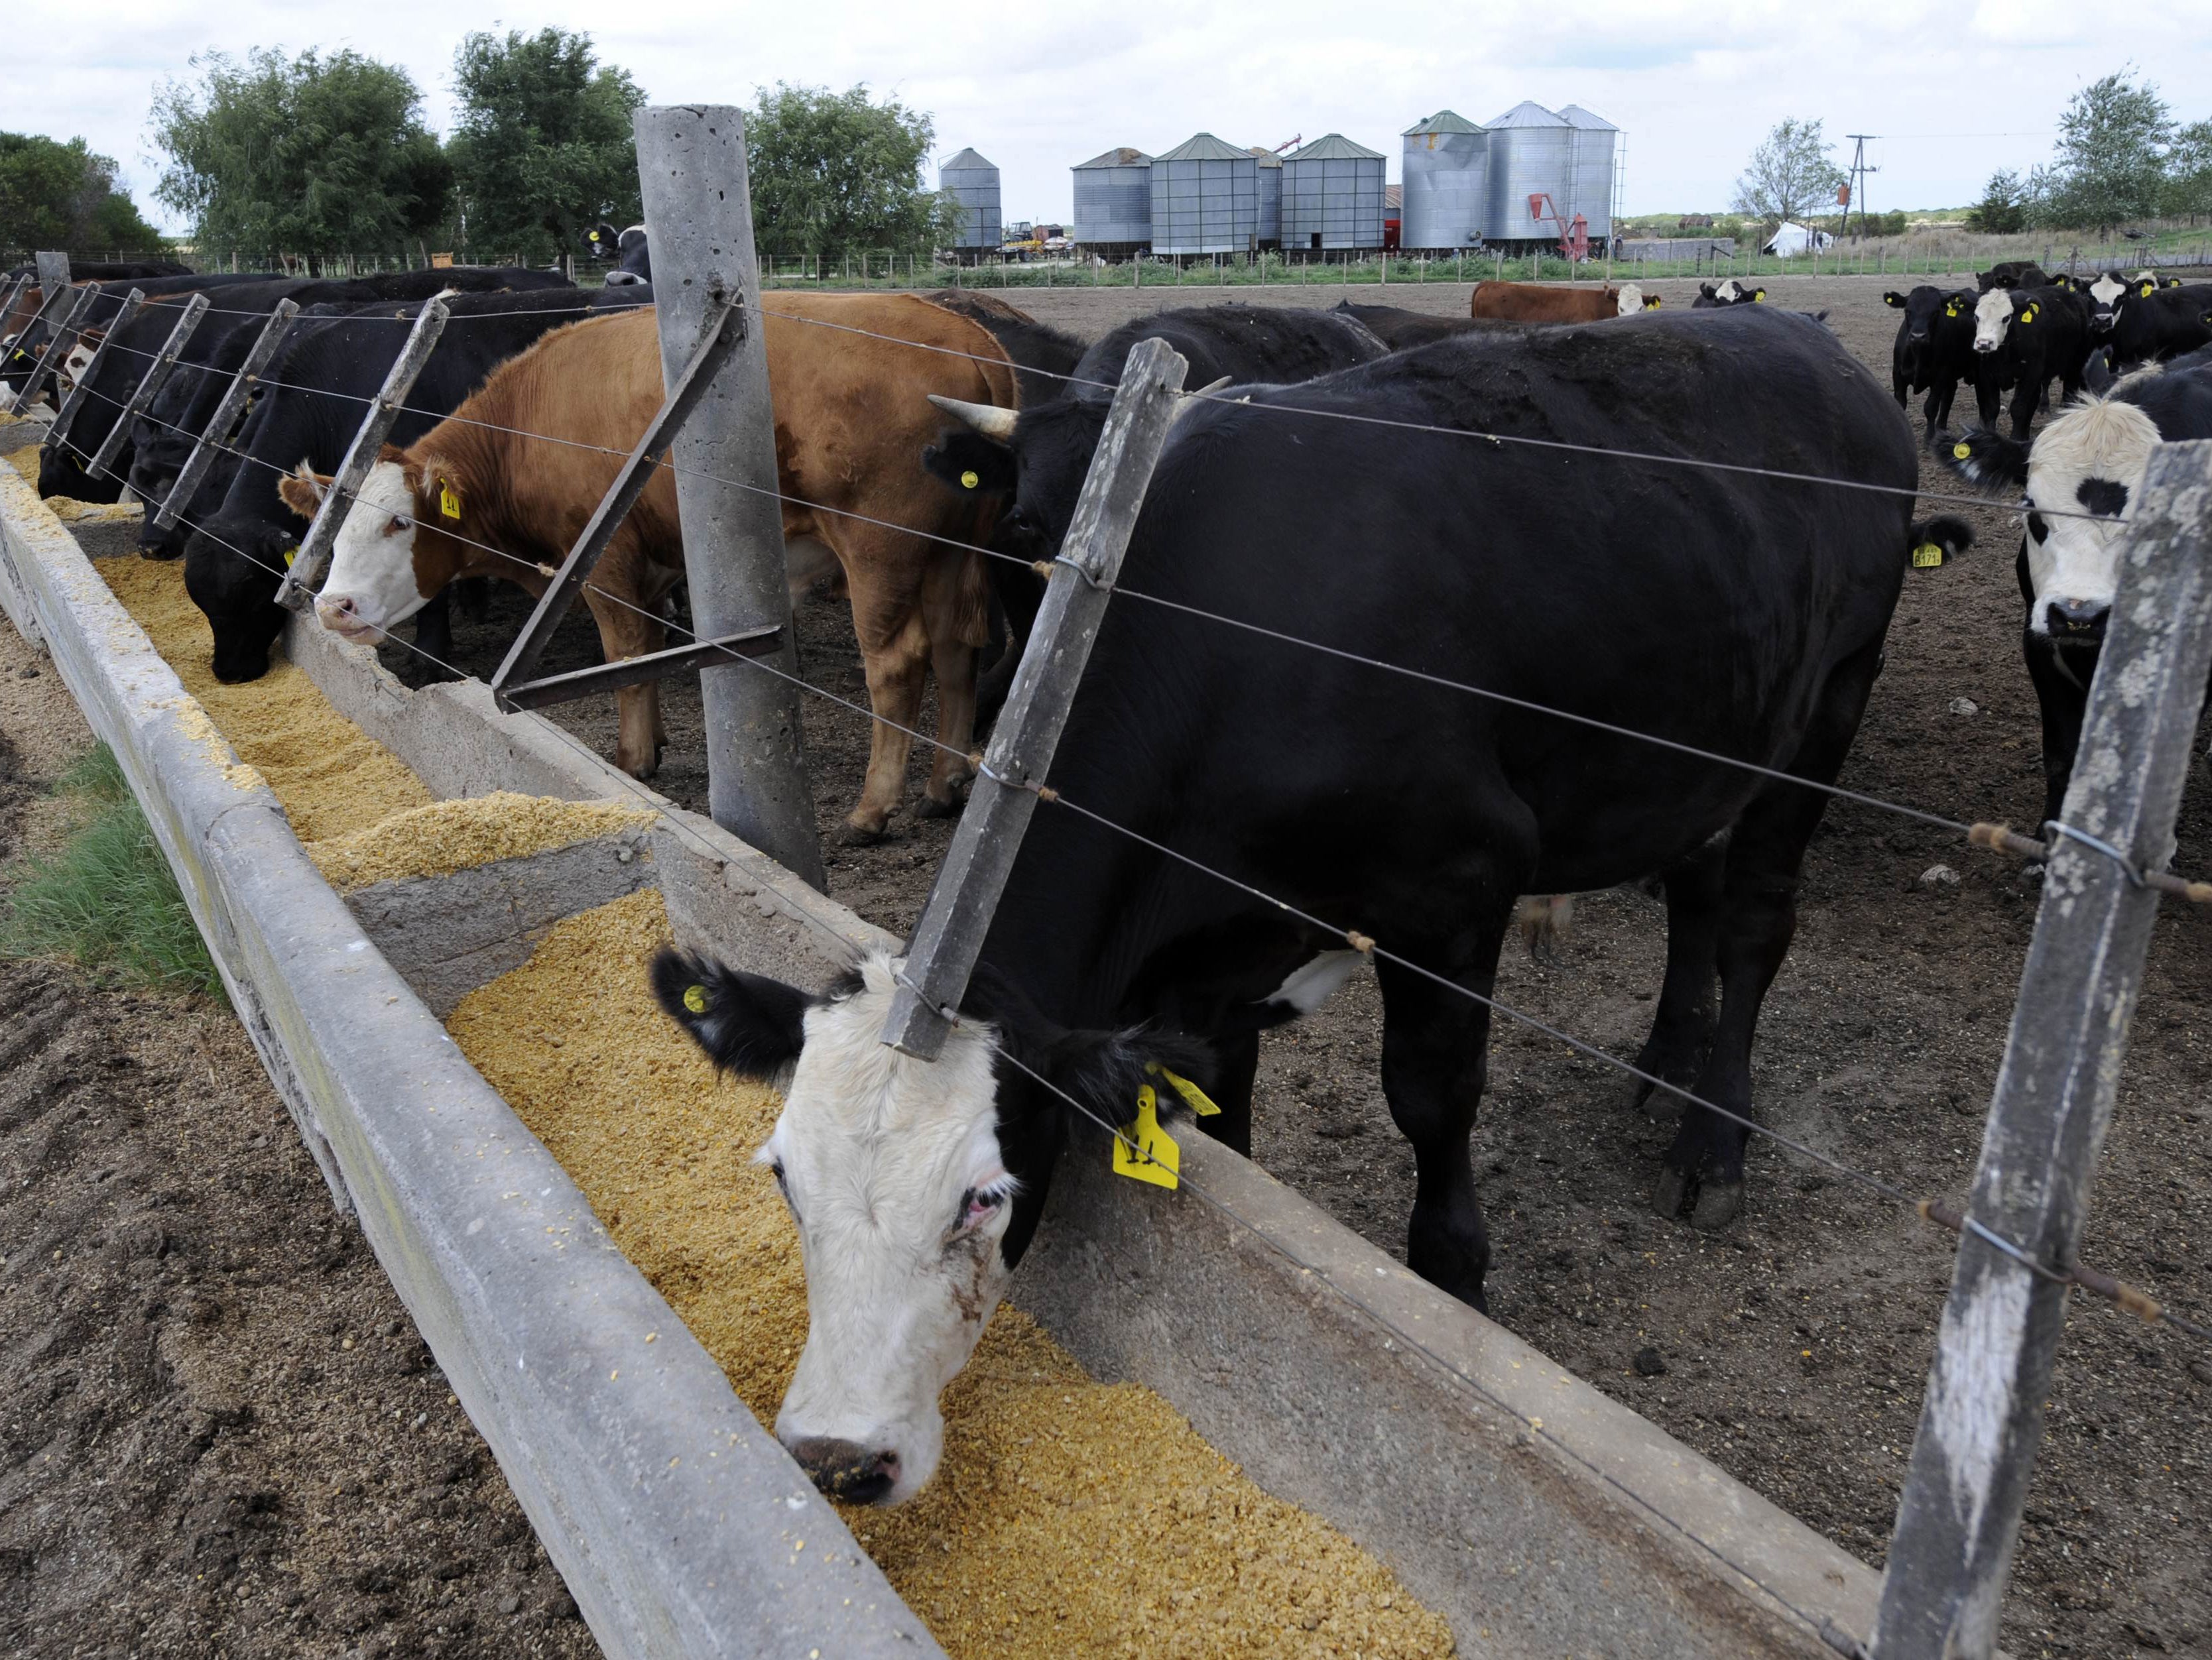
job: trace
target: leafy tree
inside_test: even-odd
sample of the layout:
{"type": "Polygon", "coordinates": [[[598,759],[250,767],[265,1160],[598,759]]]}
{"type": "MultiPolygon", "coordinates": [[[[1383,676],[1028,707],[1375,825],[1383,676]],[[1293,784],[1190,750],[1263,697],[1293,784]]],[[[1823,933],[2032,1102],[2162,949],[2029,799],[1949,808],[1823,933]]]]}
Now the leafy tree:
{"type": "Polygon", "coordinates": [[[451,189],[452,172],[435,136],[422,124],[420,92],[404,71],[345,49],[324,58],[312,49],[289,60],[278,50],[256,49],[243,64],[220,51],[191,60],[204,76],[196,86],[166,81],[156,92],[152,118],[154,141],[171,159],[155,194],[192,220],[202,244],[254,253],[298,251],[311,255],[392,250],[441,223],[451,189]]]}
{"type": "Polygon", "coordinates": [[[2167,155],[2165,211],[2172,215],[2195,217],[2212,215],[2212,120],[2201,120],[2177,130],[2167,155]]]}
{"type": "Polygon", "coordinates": [[[949,245],[959,217],[955,199],[923,185],[921,170],[935,138],[933,118],[892,100],[872,103],[864,84],[839,94],[828,89],[781,83],[763,90],[747,118],[748,165],[757,246],[764,254],[805,253],[838,257],[848,252],[923,254],[949,245]]]}
{"type": "Polygon", "coordinates": [[[1734,211],[1762,221],[1800,220],[1835,202],[1837,191],[1846,182],[1847,175],[1829,159],[1830,142],[1823,136],[1823,123],[1788,118],[1778,124],[1754,152],[1746,171],[1738,179],[1732,206],[1734,211]]]}
{"type": "Polygon", "coordinates": [[[1968,210],[1965,221],[1967,229],[1985,233],[2011,233],[2027,228],[2030,196],[2028,186],[2015,170],[2000,169],[1992,173],[1985,186],[1981,200],[1968,210]]]}
{"type": "Polygon", "coordinates": [[[146,252],[159,250],[164,239],[141,215],[128,194],[115,188],[116,164],[111,158],[92,153],[82,136],[63,142],[44,136],[0,132],[0,224],[16,245],[83,252],[113,251],[146,252]]]}
{"type": "Polygon", "coordinates": [[[646,97],[624,70],[598,65],[589,36],[547,27],[531,36],[512,29],[502,38],[483,31],[466,35],[453,60],[459,118],[447,147],[471,246],[538,262],[578,249],[584,233],[603,218],[624,226],[642,217],[631,118],[646,97]]]}
{"type": "Polygon", "coordinates": [[[2033,181],[2042,185],[2031,216],[2043,225],[2108,229],[2124,221],[2156,215],[2166,185],[2166,151],[2174,135],[2170,110],[2151,83],[2133,82],[2130,65],[2078,91],[2060,118],[2057,148],[2050,167],[2038,170],[2033,181]]]}

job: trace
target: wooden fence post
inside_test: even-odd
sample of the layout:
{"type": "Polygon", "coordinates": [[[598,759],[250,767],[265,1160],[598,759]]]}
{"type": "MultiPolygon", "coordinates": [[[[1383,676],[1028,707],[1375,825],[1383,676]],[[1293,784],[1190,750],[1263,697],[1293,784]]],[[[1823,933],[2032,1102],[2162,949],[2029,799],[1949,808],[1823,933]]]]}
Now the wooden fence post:
{"type": "MultiPolygon", "coordinates": [[[[774,626],[784,630],[780,649],[761,660],[790,676],[796,674],[767,356],[769,328],[804,326],[775,321],[755,306],[745,337],[716,375],[672,444],[693,633],[706,640],[774,626]]],[[[741,300],[756,270],[743,117],[736,106],[690,105],[640,108],[634,118],[646,225],[653,254],[657,323],[665,386],[673,390],[698,344],[712,305],[741,300]]],[[[818,888],[827,884],[803,743],[799,686],[749,663],[732,660],[700,669],[711,818],[818,888]]]]}
{"type": "Polygon", "coordinates": [[[405,398],[442,333],[449,312],[443,296],[426,300],[401,351],[365,415],[276,594],[276,603],[296,611],[306,611],[326,573],[337,534],[391,430],[405,398]]]}
{"type": "Polygon", "coordinates": [[[22,387],[9,412],[19,416],[25,415],[40,395],[49,375],[57,371],[69,352],[97,298],[97,291],[88,287],[70,287],[59,290],[60,302],[46,318],[46,333],[22,387]]]}
{"type": "Polygon", "coordinates": [[[1043,601],[983,760],[984,764],[918,921],[881,1040],[910,1055],[934,1060],[949,1028],[939,1009],[958,1006],[1038,797],[1025,784],[1042,782],[1107,607],[1133,525],[1177,409],[1187,361],[1159,338],[1140,341],[1130,352],[1043,601]]]}
{"type": "Polygon", "coordinates": [[[2071,1269],[2087,1212],[2091,1178],[2111,1116],[2158,900],[2133,875],[2166,863],[2212,654],[2212,440],[2163,445],[2153,450],[2123,549],[2119,581],[2063,813],[2073,836],[2054,828],[2041,906],[1996,1085],[1890,1551],[1872,1651],[1877,1660],[1983,1660],[1994,1650],[2002,1592],[2035,1461],[2068,1296],[2047,1271],[2071,1269]],[[2075,838],[2094,837],[2124,855],[2128,865],[2075,838]],[[2023,1252],[2043,1273],[1991,1244],[1990,1235],[2023,1252]]]}
{"type": "Polygon", "coordinates": [[[217,454],[227,444],[263,371],[270,365],[301,309],[296,302],[287,298],[278,301],[201,434],[186,462],[152,521],[156,529],[169,529],[197,491],[217,454]]]}
{"type": "Polygon", "coordinates": [[[90,385],[123,329],[133,319],[146,301],[143,290],[132,288],[114,315],[109,319],[105,334],[84,372],[60,408],[43,442],[57,447],[64,445],[79,413],[90,398],[90,385]]]}
{"type": "Polygon", "coordinates": [[[132,423],[149,406],[174,367],[179,356],[210,308],[209,296],[204,292],[191,294],[158,354],[140,375],[130,396],[97,451],[86,463],[87,476],[96,479],[105,474],[129,438],[132,423]]]}

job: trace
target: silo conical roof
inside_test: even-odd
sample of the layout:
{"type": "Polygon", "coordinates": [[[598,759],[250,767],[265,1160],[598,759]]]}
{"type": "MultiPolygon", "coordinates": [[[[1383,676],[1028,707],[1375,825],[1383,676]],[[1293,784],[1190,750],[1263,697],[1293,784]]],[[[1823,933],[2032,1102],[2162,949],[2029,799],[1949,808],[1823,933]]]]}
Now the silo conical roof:
{"type": "Polygon", "coordinates": [[[1557,128],[1571,125],[1562,116],[1531,100],[1526,100],[1495,118],[1487,124],[1492,129],[1528,128],[1532,127],[1557,128]]]}
{"type": "Polygon", "coordinates": [[[1294,152],[1286,160],[1291,161],[1381,161],[1385,159],[1382,153],[1364,147],[1338,133],[1331,132],[1294,152]]]}
{"type": "Polygon", "coordinates": [[[1618,127],[1602,118],[1577,105],[1571,104],[1561,108],[1558,114],[1571,126],[1587,130],[1619,131],[1618,127]]]}
{"type": "Polygon", "coordinates": [[[940,171],[946,170],[993,168],[996,166],[971,148],[963,148],[961,151],[940,162],[940,171]]]}
{"type": "Polygon", "coordinates": [[[1140,150],[1128,146],[1109,149],[1085,162],[1074,164],[1073,170],[1081,170],[1133,166],[1150,166],[1155,158],[1140,150]]]}
{"type": "Polygon", "coordinates": [[[1433,133],[1477,133],[1484,130],[1481,127],[1446,108],[1417,122],[1404,131],[1402,136],[1419,136],[1433,133]]]}
{"type": "Polygon", "coordinates": [[[1200,132],[1176,147],[1153,158],[1154,161],[1245,161],[1252,159],[1250,152],[1231,146],[1211,133],[1200,132]]]}
{"type": "Polygon", "coordinates": [[[1248,153],[1253,156],[1261,168],[1281,167],[1283,158],[1273,150],[1265,147],[1249,147],[1248,153]]]}

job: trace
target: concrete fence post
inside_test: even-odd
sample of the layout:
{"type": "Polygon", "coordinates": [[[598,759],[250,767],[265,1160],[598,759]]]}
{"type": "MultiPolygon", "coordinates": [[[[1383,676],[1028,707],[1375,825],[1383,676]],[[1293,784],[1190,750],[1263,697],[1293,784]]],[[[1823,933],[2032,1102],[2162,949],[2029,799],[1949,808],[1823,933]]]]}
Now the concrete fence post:
{"type": "Polygon", "coordinates": [[[2122,554],[2118,589],[2088,706],[2063,825],[2047,828],[2048,876],[1995,1093],[1890,1550],[1872,1650],[1876,1660],[1987,1660],[1995,1648],[2002,1600],[2039,1443],[2069,1288],[2051,1275],[2071,1269],[2087,1219],[2091,1179],[2113,1108],[2159,896],[2138,878],[2167,862],[2212,652],[2212,440],[2162,445],[2153,451],[2122,554]]]}
{"type": "MultiPolygon", "coordinates": [[[[767,358],[769,329],[800,327],[755,311],[760,320],[719,373],[672,445],[694,633],[707,639],[770,626],[784,629],[781,649],[762,660],[793,680],[736,661],[701,669],[711,818],[820,890],[827,885],[804,748],[767,358]]],[[[733,106],[688,105],[641,108],[634,117],[645,219],[653,259],[657,321],[665,385],[673,388],[696,347],[714,302],[739,300],[759,268],[753,240],[743,114],[733,106]]]]}

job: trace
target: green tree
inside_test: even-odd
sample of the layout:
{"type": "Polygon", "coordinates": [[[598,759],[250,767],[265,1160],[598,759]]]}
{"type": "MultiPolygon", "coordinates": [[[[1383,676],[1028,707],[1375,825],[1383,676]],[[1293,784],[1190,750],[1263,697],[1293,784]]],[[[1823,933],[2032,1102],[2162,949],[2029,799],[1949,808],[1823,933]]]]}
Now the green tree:
{"type": "Polygon", "coordinates": [[[346,50],[325,58],[311,49],[289,60],[279,51],[257,48],[243,64],[219,51],[191,60],[204,74],[196,85],[166,81],[155,94],[152,136],[170,160],[155,194],[191,220],[203,245],[250,253],[300,252],[316,259],[325,254],[394,251],[442,222],[451,187],[451,168],[434,136],[422,124],[420,92],[404,71],[346,50]]]}
{"type": "Polygon", "coordinates": [[[2167,154],[2164,211],[2169,215],[2195,218],[2212,215],[2212,120],[2201,120],[2177,130],[2167,154]]]}
{"type": "Polygon", "coordinates": [[[1965,221],[1967,229],[1985,233],[2011,233],[2027,228],[2029,216],[2029,189],[2015,170],[2000,168],[1990,175],[1979,202],[1967,210],[1965,221]]]}
{"type": "Polygon", "coordinates": [[[1837,193],[1848,176],[1829,159],[1830,142],[1824,138],[1822,122],[1790,119],[1779,123],[1755,150],[1744,173],[1738,179],[1731,207],[1735,212],[1765,221],[1800,221],[1835,203],[1837,193]]]}
{"type": "Polygon", "coordinates": [[[128,194],[116,189],[116,162],[90,151],[82,136],[63,142],[44,136],[0,132],[0,222],[14,245],[89,253],[111,251],[150,253],[163,245],[160,233],[144,221],[128,194]]]}
{"type": "Polygon", "coordinates": [[[2059,119],[2059,138],[2051,164],[2036,173],[2033,219],[2043,225],[2108,229],[2125,221],[2156,215],[2166,185],[2166,151],[2174,135],[2170,111],[2152,84],[2134,82],[2131,64],[2081,89],[2059,119]]]}
{"type": "Polygon", "coordinates": [[[534,34],[470,33],[456,52],[453,74],[459,117],[447,148],[470,245],[476,251],[519,253],[534,264],[579,250],[584,233],[603,218],[624,226],[642,216],[631,117],[646,98],[625,70],[598,65],[590,38],[548,27],[534,34]]]}
{"type": "Polygon", "coordinates": [[[933,119],[892,100],[872,103],[864,84],[843,93],[781,82],[762,92],[746,118],[748,163],[757,247],[763,254],[842,255],[885,251],[921,255],[949,245],[959,215],[953,198],[924,185],[921,171],[935,137],[933,119]]]}

